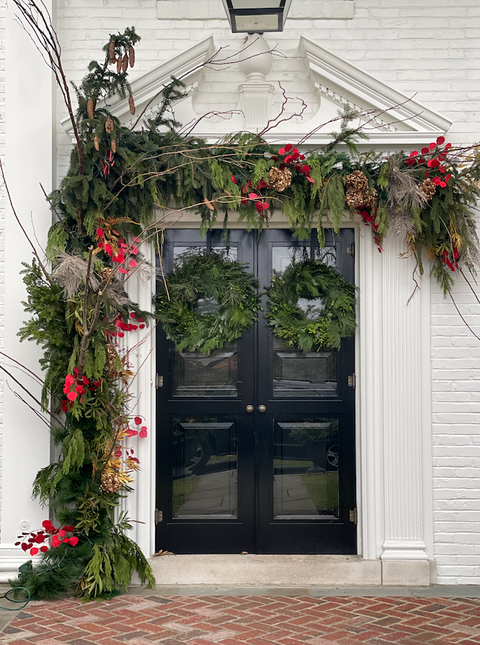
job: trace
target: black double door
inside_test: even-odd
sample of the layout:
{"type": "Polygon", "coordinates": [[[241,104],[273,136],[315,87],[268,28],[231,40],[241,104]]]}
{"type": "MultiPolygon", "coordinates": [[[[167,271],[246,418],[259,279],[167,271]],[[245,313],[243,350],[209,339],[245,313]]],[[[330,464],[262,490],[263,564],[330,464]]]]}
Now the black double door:
{"type": "MultiPolygon", "coordinates": [[[[261,311],[257,323],[237,341],[213,352],[209,357],[197,352],[177,353],[160,328],[158,335],[157,364],[157,503],[156,547],[176,553],[229,553],[300,554],[304,553],[347,554],[356,553],[355,507],[354,390],[348,380],[354,370],[354,339],[343,339],[341,349],[302,354],[274,338],[261,311]]],[[[195,230],[168,230],[163,250],[162,267],[167,273],[180,255],[208,250],[247,264],[245,269],[258,276],[261,291],[270,284],[272,271],[283,271],[293,259],[314,258],[337,267],[348,280],[354,281],[354,260],[347,250],[353,243],[353,230],[344,228],[338,236],[327,238],[327,245],[320,250],[314,232],[308,240],[295,240],[288,230],[271,230],[260,233],[231,229],[225,241],[221,231],[213,231],[204,238],[195,230]]],[[[302,302],[308,316],[322,303],[302,302]]],[[[199,302],[198,306],[206,311],[216,303],[199,302]]],[[[266,295],[261,300],[266,309],[266,295]]]]}

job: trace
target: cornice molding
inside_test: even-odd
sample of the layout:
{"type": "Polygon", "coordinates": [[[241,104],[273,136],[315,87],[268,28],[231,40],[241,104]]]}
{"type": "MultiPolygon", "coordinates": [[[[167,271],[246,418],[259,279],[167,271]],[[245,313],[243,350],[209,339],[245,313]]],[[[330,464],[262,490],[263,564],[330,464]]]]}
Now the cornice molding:
{"type": "MultiPolygon", "coordinates": [[[[329,142],[331,138],[323,126],[335,113],[332,109],[346,103],[364,114],[363,120],[368,121],[369,139],[358,147],[362,149],[375,148],[380,151],[425,145],[450,129],[453,122],[368,74],[349,62],[326,50],[307,38],[301,36],[298,49],[309,74],[308,89],[311,93],[313,86],[319,97],[319,108],[316,114],[307,121],[285,121],[265,135],[266,142],[301,142],[304,149],[321,146],[329,142]],[[325,116],[325,107],[330,111],[330,116],[325,116]]],[[[184,124],[198,122],[192,133],[203,138],[212,144],[230,132],[246,129],[246,124],[253,121],[240,110],[234,111],[228,120],[214,119],[199,119],[199,114],[195,111],[193,101],[194,92],[202,87],[203,66],[215,52],[214,40],[211,36],[133,81],[131,85],[137,108],[136,116],[132,116],[129,111],[128,102],[117,97],[109,99],[110,110],[124,125],[132,127],[144,110],[143,118],[147,118],[153,114],[162,89],[174,76],[186,83],[187,96],[178,102],[176,107],[180,119],[184,124]]],[[[71,137],[73,133],[69,119],[65,119],[62,124],[71,137]]],[[[246,84],[242,74],[238,73],[238,91],[246,84]]],[[[266,79],[266,83],[274,83],[270,73],[266,79]]],[[[257,129],[262,130],[263,122],[257,129]]]]}

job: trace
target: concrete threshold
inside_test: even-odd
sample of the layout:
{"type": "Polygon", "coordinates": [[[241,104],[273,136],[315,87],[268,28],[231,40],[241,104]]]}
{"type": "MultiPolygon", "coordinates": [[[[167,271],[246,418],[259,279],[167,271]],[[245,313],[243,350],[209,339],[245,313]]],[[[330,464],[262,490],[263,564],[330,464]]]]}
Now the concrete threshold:
{"type": "Polygon", "coordinates": [[[302,589],[326,587],[331,588],[360,586],[364,587],[391,586],[428,586],[435,581],[430,561],[393,561],[367,560],[355,555],[270,555],[236,554],[214,555],[207,554],[189,555],[168,555],[152,558],[150,562],[157,581],[161,586],[197,587],[206,585],[227,588],[234,587],[273,589],[277,587],[302,589]]]}

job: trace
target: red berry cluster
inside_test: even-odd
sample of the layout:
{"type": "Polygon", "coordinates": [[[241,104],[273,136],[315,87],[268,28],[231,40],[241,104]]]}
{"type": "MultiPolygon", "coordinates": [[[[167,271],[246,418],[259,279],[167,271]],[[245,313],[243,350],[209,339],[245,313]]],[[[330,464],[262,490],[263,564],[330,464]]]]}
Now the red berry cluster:
{"type": "Polygon", "coordinates": [[[137,266],[137,261],[133,258],[128,256],[136,256],[139,251],[137,244],[141,242],[140,238],[134,237],[132,242],[129,246],[123,237],[117,237],[121,234],[114,229],[109,236],[108,232],[100,227],[96,228],[97,248],[101,249],[111,258],[113,262],[119,265],[123,265],[128,259],[128,267],[119,266],[118,272],[122,274],[130,274],[137,266]]]}
{"type": "Polygon", "coordinates": [[[446,137],[440,136],[427,147],[422,148],[420,153],[416,150],[412,151],[406,162],[408,166],[420,166],[425,165],[425,178],[431,178],[433,183],[437,186],[445,188],[453,175],[447,173],[447,168],[443,163],[447,158],[448,151],[452,147],[452,143],[448,143],[442,148],[446,137]],[[431,172],[435,175],[431,177],[431,172]]]}
{"type": "Polygon", "coordinates": [[[50,520],[46,520],[41,523],[43,528],[37,531],[33,531],[29,533],[25,532],[18,536],[18,540],[14,546],[21,546],[24,552],[29,551],[31,556],[37,555],[39,551],[44,553],[48,551],[49,546],[45,543],[48,538],[51,538],[51,546],[54,548],[60,546],[61,543],[68,543],[74,547],[80,539],[74,535],[75,527],[71,525],[67,525],[60,528],[55,528],[50,520]]]}
{"type": "Polygon", "coordinates": [[[65,413],[70,409],[74,401],[78,399],[78,402],[81,404],[83,400],[83,396],[88,390],[92,392],[99,388],[102,382],[101,379],[97,380],[89,379],[85,376],[80,377],[78,368],[74,367],[73,371],[75,375],[69,374],[66,375],[63,391],[66,396],[66,399],[62,401],[62,409],[65,413]]]}
{"type": "Polygon", "coordinates": [[[147,430],[147,426],[143,425],[142,426],[143,420],[141,417],[137,416],[134,419],[135,426],[140,427],[139,431],[129,428],[125,430],[125,434],[130,437],[138,435],[141,439],[147,437],[148,432],[147,430]]]}
{"type": "Polygon", "coordinates": [[[107,336],[123,338],[126,332],[136,331],[138,329],[145,329],[145,319],[141,317],[137,318],[135,312],[131,312],[129,316],[134,322],[125,322],[121,314],[116,317],[113,323],[115,328],[118,331],[112,331],[108,330],[105,332],[107,336]]]}
{"type": "Polygon", "coordinates": [[[310,167],[306,164],[300,163],[305,160],[305,155],[299,153],[298,149],[293,147],[292,144],[288,144],[284,147],[279,149],[278,156],[275,155],[271,157],[275,161],[280,161],[280,169],[288,168],[291,170],[293,169],[305,175],[309,182],[314,183],[314,181],[310,176],[310,167]]]}
{"type": "Polygon", "coordinates": [[[376,233],[373,238],[378,248],[379,253],[384,251],[381,245],[382,240],[382,236],[378,235],[378,226],[376,223],[376,218],[377,208],[373,208],[371,212],[367,210],[363,209],[357,211],[362,218],[362,220],[367,226],[371,226],[374,232],[376,233]]]}
{"type": "Polygon", "coordinates": [[[110,174],[111,169],[115,163],[114,157],[114,153],[108,148],[107,148],[105,153],[105,157],[103,162],[102,160],[102,173],[104,177],[105,177],[110,174]]]}
{"type": "Polygon", "coordinates": [[[457,262],[460,257],[460,252],[456,247],[452,247],[450,250],[446,248],[443,249],[440,256],[444,264],[452,271],[454,271],[459,268],[458,262],[457,262]]]}
{"type": "MultiPolygon", "coordinates": [[[[279,167],[282,170],[286,168],[292,169],[304,175],[312,184],[314,181],[310,176],[310,167],[306,164],[300,163],[305,160],[305,155],[299,153],[298,148],[293,148],[292,144],[288,144],[278,150],[278,155],[272,155],[271,159],[276,162],[280,162],[279,167]]],[[[252,183],[250,181],[241,189],[244,196],[241,200],[241,204],[245,205],[250,201],[254,202],[258,213],[265,219],[269,219],[266,211],[270,205],[263,195],[253,191],[252,183]]],[[[258,191],[268,188],[268,184],[263,178],[255,188],[258,191]]],[[[232,175],[231,180],[234,184],[238,184],[238,180],[235,175],[232,175]]]]}

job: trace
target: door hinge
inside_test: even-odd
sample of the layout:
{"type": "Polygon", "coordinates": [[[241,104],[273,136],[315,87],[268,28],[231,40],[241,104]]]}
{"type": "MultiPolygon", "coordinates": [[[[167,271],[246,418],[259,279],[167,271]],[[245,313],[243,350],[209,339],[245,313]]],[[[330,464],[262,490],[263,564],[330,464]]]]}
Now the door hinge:
{"type": "Polygon", "coordinates": [[[358,515],[356,507],[355,509],[351,509],[349,512],[349,521],[354,524],[357,525],[358,519],[358,515]]]}
{"type": "Polygon", "coordinates": [[[156,374],[155,379],[155,386],[158,390],[158,388],[162,388],[164,384],[164,377],[160,375],[156,374]]]}
{"type": "Polygon", "coordinates": [[[155,524],[161,523],[163,520],[163,511],[156,509],[155,512],[155,524]]]}
{"type": "Polygon", "coordinates": [[[347,254],[351,256],[351,257],[355,257],[355,244],[353,243],[347,246],[347,254]]]}
{"type": "Polygon", "coordinates": [[[354,390],[356,387],[356,374],[351,374],[353,375],[348,376],[347,382],[349,387],[352,387],[354,390]]]}

